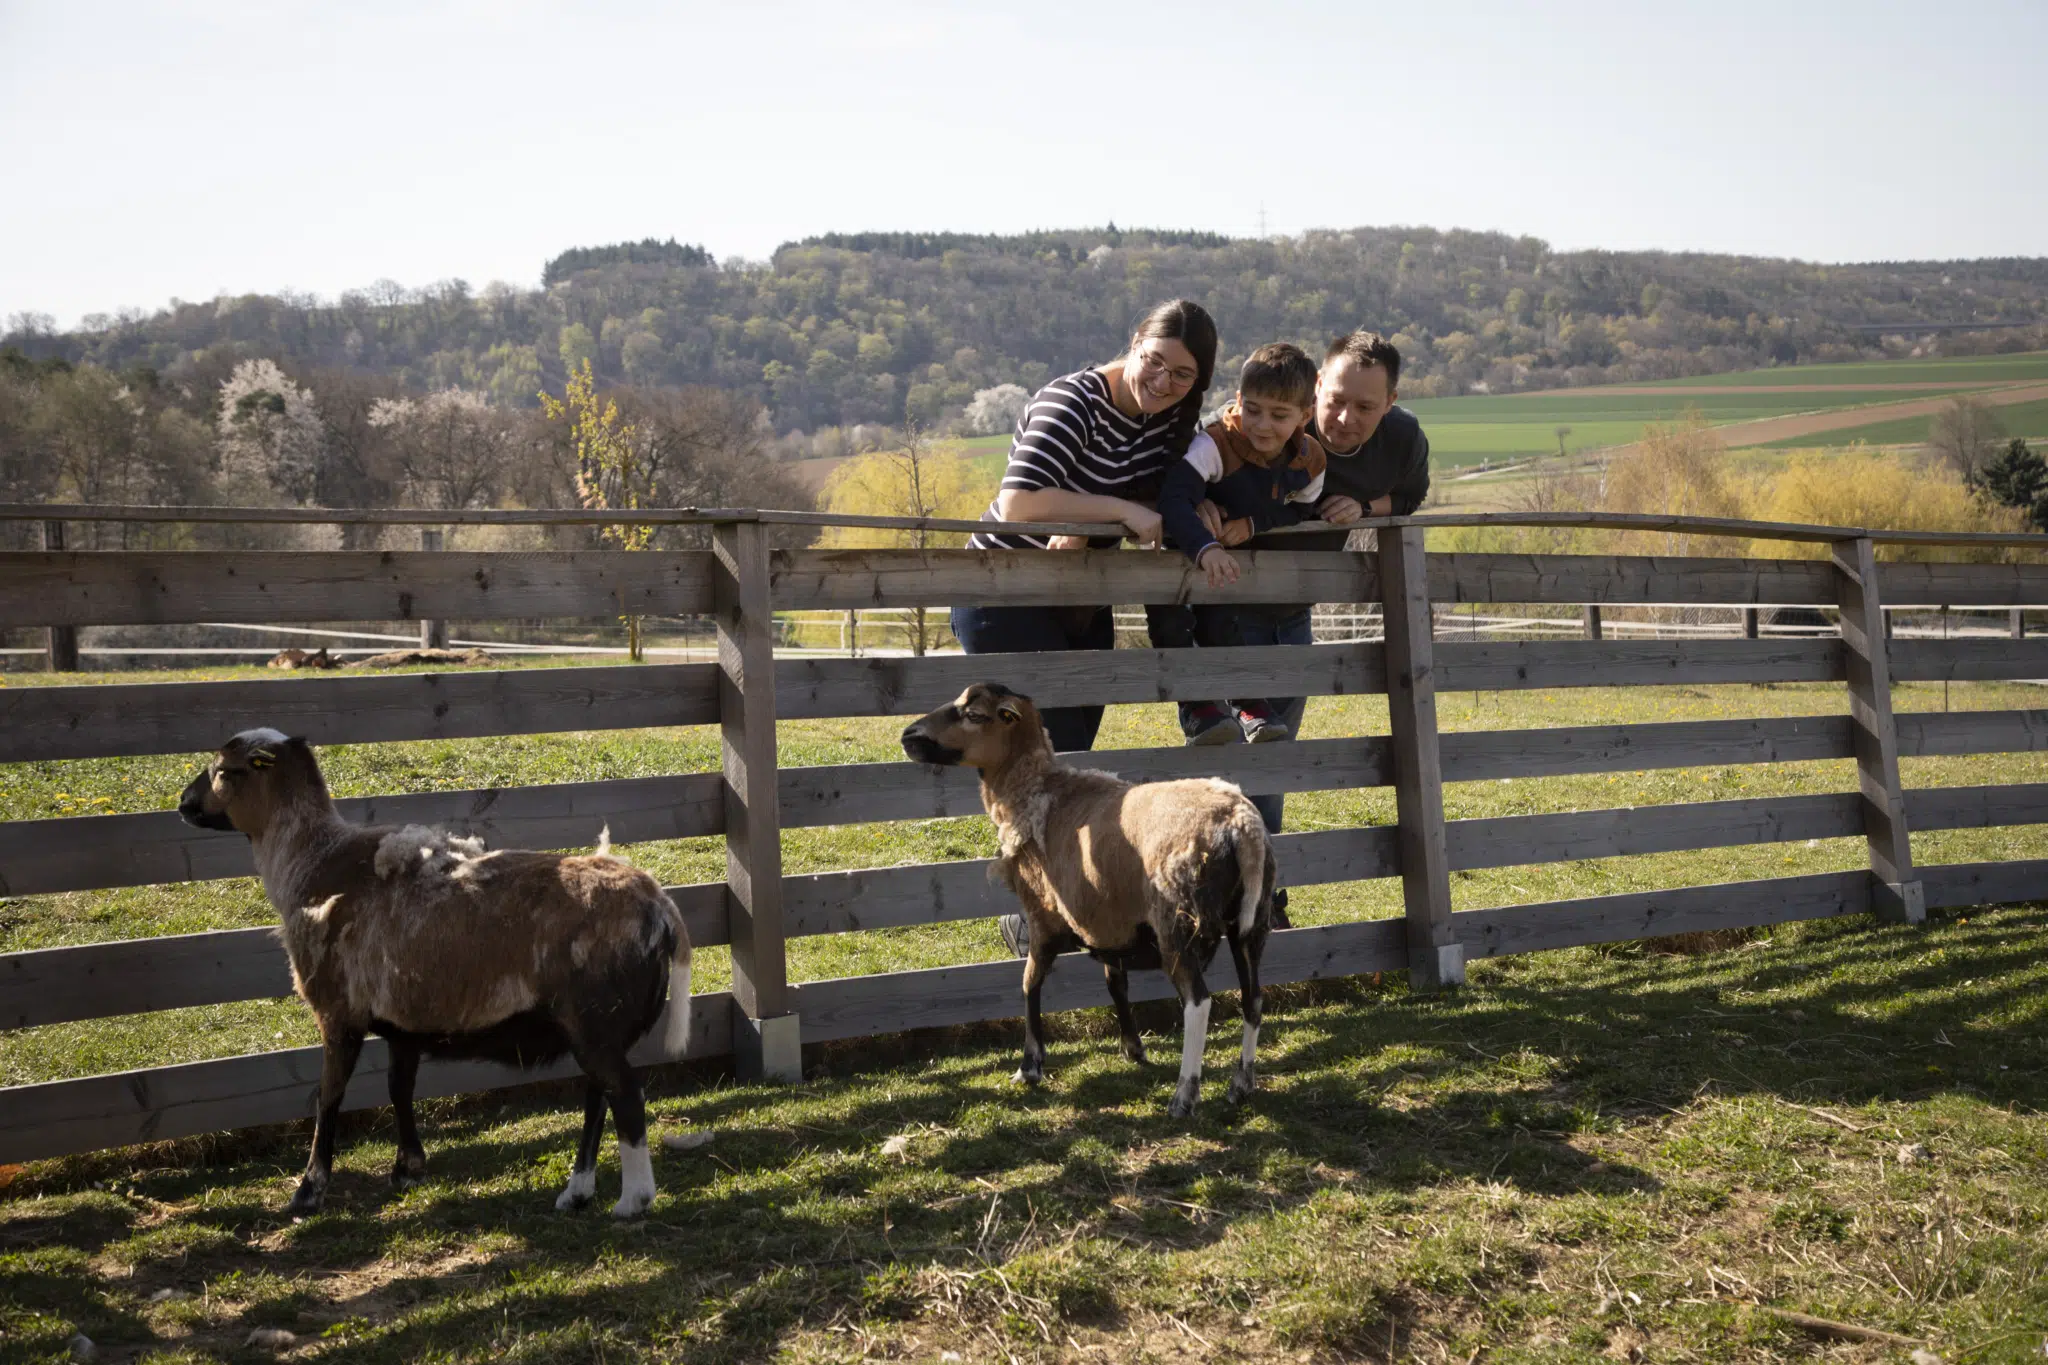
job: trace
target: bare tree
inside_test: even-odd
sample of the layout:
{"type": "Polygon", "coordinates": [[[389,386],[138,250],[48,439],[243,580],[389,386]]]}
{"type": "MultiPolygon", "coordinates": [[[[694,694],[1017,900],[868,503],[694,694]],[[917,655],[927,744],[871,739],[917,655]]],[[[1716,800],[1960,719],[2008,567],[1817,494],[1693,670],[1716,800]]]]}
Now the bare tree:
{"type": "Polygon", "coordinates": [[[1986,462],[1999,452],[2007,434],[1994,408],[1980,398],[1965,396],[1952,401],[1936,412],[1930,423],[1928,443],[1938,458],[1949,465],[1967,482],[1976,482],[1986,462]]]}

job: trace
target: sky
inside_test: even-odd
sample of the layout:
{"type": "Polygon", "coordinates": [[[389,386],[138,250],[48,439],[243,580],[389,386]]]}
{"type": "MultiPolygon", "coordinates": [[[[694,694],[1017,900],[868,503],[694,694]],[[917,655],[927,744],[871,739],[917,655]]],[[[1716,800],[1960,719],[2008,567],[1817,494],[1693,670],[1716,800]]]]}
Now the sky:
{"type": "Polygon", "coordinates": [[[9,131],[0,199],[0,317],[31,310],[71,327],[88,315],[247,292],[335,293],[379,281],[537,284],[544,261],[567,247],[671,235],[726,257],[766,258],[779,243],[826,231],[901,229],[995,232],[1092,225],[1195,227],[1239,236],[1388,223],[1501,230],[1573,248],[1701,250],[1837,261],[2048,254],[2048,106],[2039,91],[2048,3],[1749,3],[1364,4],[1356,0],[1164,0],[948,6],[881,0],[852,4],[530,3],[526,0],[333,4],[0,0],[0,127],[9,131]]]}

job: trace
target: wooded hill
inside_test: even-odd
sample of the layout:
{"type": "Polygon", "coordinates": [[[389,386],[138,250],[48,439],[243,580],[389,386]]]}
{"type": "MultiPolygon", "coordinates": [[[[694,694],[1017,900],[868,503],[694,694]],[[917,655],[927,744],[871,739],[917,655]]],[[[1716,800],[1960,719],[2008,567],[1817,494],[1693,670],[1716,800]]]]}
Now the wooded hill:
{"type": "Polygon", "coordinates": [[[769,262],[717,261],[699,247],[656,241],[571,250],[545,265],[542,289],[451,281],[412,291],[386,282],[336,300],[252,294],[90,319],[81,331],[58,335],[37,318],[20,318],[4,340],[29,353],[122,370],[144,365],[165,376],[221,374],[242,358],[385,375],[416,392],[458,387],[523,407],[587,356],[602,381],[647,389],[706,384],[765,405],[779,431],[858,423],[943,422],[981,388],[1010,381],[1026,386],[1115,353],[1137,316],[1159,299],[1185,294],[1210,306],[1224,332],[1224,375],[1253,346],[1280,338],[1316,344],[1361,323],[1393,334],[1408,360],[1402,388],[1410,398],[1636,380],[1887,354],[1886,338],[1858,327],[1966,322],[2048,322],[2048,259],[1822,265],[1788,260],[1649,252],[1556,252],[1538,238],[1402,227],[1309,232],[1297,238],[1262,240],[1110,228],[1013,235],[837,234],[784,245],[769,262]]]}

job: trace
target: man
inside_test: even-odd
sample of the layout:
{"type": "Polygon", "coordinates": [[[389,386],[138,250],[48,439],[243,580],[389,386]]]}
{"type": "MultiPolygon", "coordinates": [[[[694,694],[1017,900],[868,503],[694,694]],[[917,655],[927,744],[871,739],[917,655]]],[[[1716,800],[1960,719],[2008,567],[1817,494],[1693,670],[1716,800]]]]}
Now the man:
{"type": "MultiPolygon", "coordinates": [[[[1401,357],[1393,345],[1377,333],[1360,329],[1337,339],[1329,347],[1317,380],[1315,418],[1309,430],[1329,456],[1323,497],[1317,508],[1320,517],[1342,527],[1365,516],[1405,516],[1414,513],[1427,495],[1430,481],[1428,440],[1414,414],[1395,406],[1401,357]]],[[[1342,549],[1346,532],[1294,534],[1272,542],[1275,549],[1342,549]]]]}

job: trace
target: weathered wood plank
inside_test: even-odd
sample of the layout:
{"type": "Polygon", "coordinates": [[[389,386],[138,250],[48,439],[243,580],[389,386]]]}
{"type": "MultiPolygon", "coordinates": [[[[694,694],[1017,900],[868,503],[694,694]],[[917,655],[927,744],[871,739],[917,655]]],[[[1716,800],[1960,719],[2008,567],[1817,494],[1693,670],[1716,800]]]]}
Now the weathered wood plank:
{"type": "MultiPolygon", "coordinates": [[[[95,1076],[0,1090],[0,1162],[20,1162],[204,1133],[310,1118],[321,1070],[321,1048],[307,1047],[179,1065],[95,1076]]],[[[420,1069],[416,1093],[422,1097],[466,1093],[579,1075],[574,1062],[565,1060],[551,1066],[523,1071],[477,1062],[426,1062],[420,1069]]],[[[726,992],[694,995],[690,1059],[716,1056],[731,1052],[731,1004],[726,992]]],[[[389,1051],[382,1039],[372,1039],[364,1048],[342,1105],[347,1110],[375,1109],[388,1103],[389,1051]]],[[[660,1062],[658,1028],[630,1054],[638,1066],[660,1062]]]]}
{"type": "MultiPolygon", "coordinates": [[[[794,937],[955,921],[1015,912],[1014,896],[988,878],[989,859],[791,876],[785,880],[785,911],[789,934],[794,937]]],[[[1365,827],[1276,836],[1273,846],[1283,879],[1292,886],[1393,876],[1398,868],[1394,831],[1389,827],[1365,827]]]]}
{"type": "Polygon", "coordinates": [[[714,528],[722,780],[733,998],[739,1016],[734,1021],[737,1071],[743,1080],[800,1081],[802,1073],[798,1024],[789,1016],[777,745],[775,623],[770,601],[770,549],[767,529],[757,523],[731,523],[714,528]]]}
{"type": "MultiPolygon", "coordinates": [[[[1301,741],[1282,745],[1241,745],[1092,751],[1064,756],[1070,766],[1104,769],[1136,782],[1211,776],[1237,783],[1249,794],[1345,789],[1386,785],[1390,761],[1385,737],[1301,741]]],[[[786,769],[780,771],[784,825],[790,828],[879,821],[982,814],[977,775],[972,770],[903,763],[871,763],[786,769]]]]}
{"type": "MultiPolygon", "coordinates": [[[[606,827],[617,844],[715,834],[723,830],[722,785],[717,773],[342,799],[336,805],[344,818],[359,824],[435,824],[482,836],[491,848],[575,849],[591,845],[606,827]]],[[[247,840],[237,835],[194,828],[169,811],[0,823],[0,894],[16,895],[254,876],[247,840]]]]}
{"type": "Polygon", "coordinates": [[[1699,766],[1824,760],[1851,757],[1847,716],[1802,717],[1657,723],[1531,730],[1453,732],[1440,735],[1444,781],[1462,781],[1699,766]]]}
{"type": "Polygon", "coordinates": [[[1881,565],[1885,603],[1889,608],[1914,607],[2034,606],[2048,604],[2048,564],[1997,564],[1886,561],[1881,565]]]}
{"type": "Polygon", "coordinates": [[[1732,640],[1624,641],[1553,640],[1485,643],[1439,643],[1436,647],[1436,685],[1439,691],[1500,691],[1538,688],[1801,681],[1840,681],[1843,675],[1839,640],[1732,640]]]}
{"type": "Polygon", "coordinates": [[[1432,600],[1464,603],[1805,604],[1834,603],[1833,583],[1825,561],[1723,558],[1459,553],[1431,555],[1429,594],[1432,600]]]}
{"type": "Polygon", "coordinates": [[[1904,791],[1899,768],[1899,748],[1892,707],[1890,645],[1874,544],[1866,538],[1831,546],[1831,557],[1839,594],[1841,639],[1864,825],[1873,879],[1872,905],[1882,917],[1912,924],[1924,921],[1923,890],[1914,878],[1904,791]]]}
{"type": "Polygon", "coordinates": [[[2028,710],[1940,713],[1911,712],[1895,714],[1901,756],[1963,755],[1981,753],[2041,751],[2048,748],[2048,710],[2028,710]]]}
{"type": "Polygon", "coordinates": [[[9,552],[0,553],[0,628],[44,624],[89,625],[156,624],[227,620],[291,621],[405,621],[429,618],[587,617],[620,614],[696,614],[711,608],[710,556],[703,551],[536,553],[421,552],[9,552]]]}
{"type": "Polygon", "coordinates": [[[1433,614],[1423,530],[1406,527],[1378,536],[1389,711],[1409,968],[1412,986],[1419,991],[1437,991],[1464,981],[1463,950],[1449,924],[1452,911],[1446,843],[1433,658],[1433,614]]]}
{"type": "Polygon", "coordinates": [[[2048,859],[1919,866],[1918,874],[1925,888],[1927,906],[1936,908],[2048,901],[2048,859]]]}
{"type": "MultiPolygon", "coordinates": [[[[255,928],[109,942],[0,954],[0,1030],[245,1000],[282,997],[291,993],[289,963],[271,928],[255,928]]],[[[727,941],[725,890],[723,882],[666,887],[682,914],[695,947],[717,946],[727,941]]]]}
{"type": "Polygon", "coordinates": [[[1073,651],[991,656],[938,655],[922,658],[784,660],[777,665],[777,715],[788,719],[867,715],[911,715],[934,710],[974,682],[995,680],[1031,697],[1039,706],[1217,699],[1237,695],[1349,695],[1385,691],[1382,649],[1377,643],[1348,645],[1260,646],[1192,650],[1073,651]]]}
{"type": "Polygon", "coordinates": [[[316,744],[454,738],[708,724],[717,720],[717,665],[695,663],[630,667],[545,668],[248,681],[0,688],[0,762],[210,751],[239,730],[264,725],[307,736],[316,744]]]}
{"type": "MultiPolygon", "coordinates": [[[[805,1043],[1015,1017],[1022,1013],[1021,962],[998,962],[805,983],[796,988],[805,1043]]],[[[1400,922],[1387,920],[1278,931],[1270,939],[1259,975],[1266,985],[1371,972],[1402,969],[1407,960],[1400,922]]],[[[1062,1011],[1109,1004],[1101,967],[1083,954],[1061,954],[1042,987],[1042,1009],[1062,1011]]],[[[1130,974],[1130,997],[1137,1001],[1171,998],[1174,990],[1162,972],[1143,971],[1130,974]]],[[[1226,963],[1208,974],[1211,990],[1228,993],[1236,985],[1226,963]]]]}
{"type": "Polygon", "coordinates": [[[857,549],[778,552],[774,558],[774,605],[786,609],[837,609],[927,605],[1077,605],[1182,602],[1354,602],[1375,600],[1378,592],[1375,571],[1368,557],[1341,552],[1240,551],[1240,582],[1226,588],[1210,589],[1202,572],[1178,552],[1103,550],[1069,552],[945,549],[857,549]]]}
{"type": "Polygon", "coordinates": [[[1979,681],[2021,679],[2048,679],[2048,636],[2016,640],[2008,638],[1932,639],[1893,639],[1888,642],[1893,681],[1979,681]]]}
{"type": "Polygon", "coordinates": [[[1911,828],[1921,831],[2048,823],[2048,782],[2005,785],[1909,789],[1905,794],[1905,806],[1911,828]]]}
{"type": "Polygon", "coordinates": [[[1853,793],[1692,803],[1453,821],[1447,827],[1450,867],[1459,870],[1857,835],[1863,832],[1858,795],[1853,793]]]}
{"type": "Polygon", "coordinates": [[[1488,957],[1681,933],[1756,926],[1866,912],[1869,907],[1869,878],[1864,872],[1820,874],[1608,896],[1460,913],[1453,920],[1470,956],[1488,957]]]}

